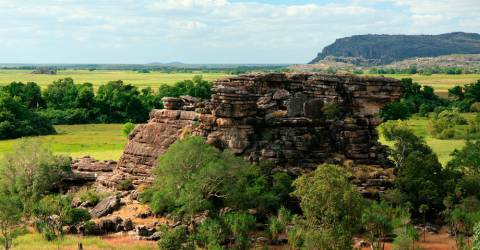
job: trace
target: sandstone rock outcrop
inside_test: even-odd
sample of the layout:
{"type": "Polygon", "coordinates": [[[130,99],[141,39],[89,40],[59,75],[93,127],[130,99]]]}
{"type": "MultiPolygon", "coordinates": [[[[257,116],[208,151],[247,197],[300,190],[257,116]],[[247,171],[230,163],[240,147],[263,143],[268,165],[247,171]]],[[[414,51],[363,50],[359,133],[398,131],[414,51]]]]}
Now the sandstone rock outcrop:
{"type": "Polygon", "coordinates": [[[381,121],[376,115],[383,104],[400,99],[402,87],[398,80],[380,77],[364,77],[349,75],[332,75],[313,73],[298,73],[294,74],[273,73],[244,75],[215,81],[212,99],[204,102],[186,97],[164,99],[165,109],[151,111],[149,123],[138,125],[130,135],[123,154],[114,171],[113,183],[118,180],[131,179],[135,185],[151,182],[150,171],[157,158],[163,154],[173,142],[187,134],[202,136],[210,143],[221,149],[228,149],[252,162],[267,160],[274,162],[276,166],[290,172],[312,169],[320,163],[341,161],[347,159],[359,164],[381,165],[387,162],[384,147],[379,144],[376,127],[381,121]]]}
{"type": "Polygon", "coordinates": [[[116,210],[120,207],[120,199],[117,195],[113,195],[106,198],[96,205],[90,212],[92,218],[99,218],[109,214],[116,210]]]}

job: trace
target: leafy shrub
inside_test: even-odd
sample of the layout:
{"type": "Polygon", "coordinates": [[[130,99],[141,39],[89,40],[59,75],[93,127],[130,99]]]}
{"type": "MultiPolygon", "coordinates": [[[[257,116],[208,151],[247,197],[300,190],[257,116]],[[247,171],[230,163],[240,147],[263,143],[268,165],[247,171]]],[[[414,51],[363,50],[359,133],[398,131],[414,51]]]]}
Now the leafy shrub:
{"type": "Polygon", "coordinates": [[[480,250],[480,223],[477,223],[474,228],[474,233],[473,237],[472,250],[480,250]]]}
{"type": "Polygon", "coordinates": [[[324,164],[317,167],[315,171],[311,173],[305,174],[296,179],[293,184],[295,188],[293,195],[299,199],[304,218],[299,224],[304,232],[305,246],[308,249],[350,249],[353,242],[353,235],[356,231],[362,209],[363,199],[355,186],[351,184],[343,168],[335,165],[324,164]]]}
{"type": "Polygon", "coordinates": [[[88,123],[92,122],[92,117],[91,119],[92,114],[89,110],[81,108],[73,108],[67,109],[62,110],[56,109],[49,109],[41,110],[37,113],[49,119],[52,123],[57,125],[60,124],[64,125],[65,124],[81,124],[88,123]]]}
{"type": "Polygon", "coordinates": [[[96,188],[87,187],[83,187],[77,191],[73,196],[79,198],[81,202],[87,202],[93,205],[94,206],[98,204],[101,200],[111,195],[107,192],[101,192],[95,189],[96,188]]]}
{"type": "Polygon", "coordinates": [[[300,227],[298,226],[293,226],[288,232],[288,245],[289,245],[291,249],[300,249],[304,244],[304,233],[300,227]]]}
{"type": "Polygon", "coordinates": [[[221,220],[217,219],[208,218],[198,227],[196,235],[196,239],[201,247],[206,247],[209,249],[220,246],[226,241],[227,237],[227,231],[224,224],[221,220]]]}
{"type": "Polygon", "coordinates": [[[131,123],[132,122],[128,122],[123,125],[123,129],[122,130],[124,135],[128,137],[135,127],[135,124],[131,123]]]}
{"type": "Polygon", "coordinates": [[[344,118],[345,113],[342,107],[341,107],[335,102],[328,102],[324,104],[322,108],[322,111],[324,115],[327,119],[332,119],[339,120],[344,118]]]}
{"type": "Polygon", "coordinates": [[[277,217],[271,216],[273,217],[270,217],[268,225],[268,233],[270,240],[274,243],[276,243],[278,240],[279,235],[284,232],[285,228],[285,225],[282,223],[280,221],[277,217]]]}
{"type": "Polygon", "coordinates": [[[480,102],[475,102],[471,104],[470,109],[471,112],[480,112],[480,102]]]}
{"type": "Polygon", "coordinates": [[[394,102],[386,104],[384,107],[381,108],[379,115],[382,118],[386,121],[391,120],[403,120],[408,119],[411,115],[409,111],[408,107],[405,103],[401,102],[394,102]]]}
{"type": "Polygon", "coordinates": [[[63,236],[63,226],[74,225],[90,219],[89,212],[83,209],[72,208],[71,205],[72,201],[70,197],[57,195],[50,195],[43,198],[33,205],[33,213],[35,220],[35,227],[39,232],[43,234],[46,240],[50,241],[63,236]]]}
{"type": "Polygon", "coordinates": [[[384,244],[383,239],[393,232],[396,228],[404,226],[404,224],[410,220],[410,216],[405,213],[401,208],[395,208],[384,202],[371,202],[369,206],[364,209],[361,220],[364,230],[366,233],[366,237],[370,242],[373,249],[378,250],[384,249],[384,244]]]}
{"type": "Polygon", "coordinates": [[[229,213],[221,217],[225,224],[228,229],[231,233],[235,239],[235,244],[238,249],[248,249],[250,243],[250,239],[248,233],[255,229],[256,221],[255,217],[251,215],[245,213],[239,212],[232,212],[234,213],[229,213]]]}
{"type": "Polygon", "coordinates": [[[216,209],[227,206],[239,209],[257,208],[263,210],[278,206],[278,198],[271,192],[268,180],[260,174],[259,170],[241,158],[235,156],[227,150],[221,152],[206,143],[204,138],[198,137],[188,137],[172,144],[169,149],[159,160],[153,172],[155,179],[154,186],[142,193],[142,199],[147,202],[155,213],[176,211],[180,214],[190,214],[207,209],[216,209]]]}
{"type": "Polygon", "coordinates": [[[61,187],[62,183],[61,181],[63,177],[71,172],[71,158],[63,156],[57,156],[47,149],[37,140],[29,139],[31,140],[21,140],[14,148],[13,152],[5,155],[3,160],[0,164],[0,190],[7,193],[17,194],[21,197],[23,202],[34,202],[40,199],[42,196],[50,193],[61,187]]]}
{"type": "Polygon", "coordinates": [[[100,230],[98,226],[95,222],[91,221],[86,221],[83,226],[84,228],[84,234],[87,235],[98,235],[100,232],[100,230]]]}
{"type": "Polygon", "coordinates": [[[126,191],[130,190],[134,188],[132,180],[128,179],[120,181],[118,185],[118,189],[122,191],[126,191]]]}
{"type": "Polygon", "coordinates": [[[436,115],[435,115],[430,119],[428,129],[430,134],[435,137],[442,139],[446,139],[459,138],[461,134],[460,130],[462,129],[459,126],[468,124],[468,122],[458,111],[450,110],[445,110],[436,115]]]}
{"type": "Polygon", "coordinates": [[[158,241],[158,245],[160,250],[195,250],[193,243],[189,239],[186,227],[184,226],[180,226],[173,229],[169,229],[163,228],[162,230],[163,234],[162,238],[158,241]]]}
{"type": "Polygon", "coordinates": [[[11,247],[13,240],[25,232],[26,230],[22,225],[23,205],[19,197],[14,195],[6,195],[0,192],[0,233],[0,242],[4,247],[7,250],[11,247]]]}

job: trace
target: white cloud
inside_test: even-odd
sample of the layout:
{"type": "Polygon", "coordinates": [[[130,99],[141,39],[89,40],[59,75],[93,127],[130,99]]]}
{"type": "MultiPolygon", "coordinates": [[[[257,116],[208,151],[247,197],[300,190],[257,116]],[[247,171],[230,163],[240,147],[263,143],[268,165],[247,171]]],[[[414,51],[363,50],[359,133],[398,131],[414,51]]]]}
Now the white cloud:
{"type": "Polygon", "coordinates": [[[458,0],[453,3],[446,0],[353,0],[341,2],[299,4],[292,0],[290,4],[268,4],[251,0],[242,2],[230,0],[30,0],[19,1],[0,0],[0,53],[6,60],[24,57],[21,61],[76,60],[75,56],[87,60],[123,62],[127,58],[128,62],[167,61],[208,62],[306,62],[325,46],[340,37],[368,33],[412,34],[425,33],[441,33],[460,30],[480,33],[479,21],[480,5],[477,0],[458,0]],[[64,56],[60,53],[51,53],[59,47],[73,48],[72,55],[64,56]],[[30,55],[47,55],[41,58],[31,58],[30,55]]]}

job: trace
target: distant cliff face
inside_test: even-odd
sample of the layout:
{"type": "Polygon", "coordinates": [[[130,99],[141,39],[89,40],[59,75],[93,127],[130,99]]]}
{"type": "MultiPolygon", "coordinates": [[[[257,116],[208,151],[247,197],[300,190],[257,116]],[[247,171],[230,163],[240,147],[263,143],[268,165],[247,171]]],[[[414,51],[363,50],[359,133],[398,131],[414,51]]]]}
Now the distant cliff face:
{"type": "Polygon", "coordinates": [[[332,44],[324,48],[322,52],[314,59],[309,63],[316,63],[328,56],[341,57],[357,57],[375,61],[379,64],[384,64],[415,57],[429,57],[453,54],[480,54],[480,34],[472,33],[454,32],[456,33],[450,33],[438,35],[359,35],[338,39],[332,44]]]}

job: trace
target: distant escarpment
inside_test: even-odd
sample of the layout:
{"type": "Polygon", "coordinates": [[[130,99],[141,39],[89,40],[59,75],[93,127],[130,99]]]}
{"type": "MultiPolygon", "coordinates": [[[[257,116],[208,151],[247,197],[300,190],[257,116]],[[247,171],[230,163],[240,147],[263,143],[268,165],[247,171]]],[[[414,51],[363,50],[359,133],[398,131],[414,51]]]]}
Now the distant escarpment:
{"type": "Polygon", "coordinates": [[[134,185],[152,182],[150,172],[157,158],[163,154],[172,143],[188,134],[205,137],[209,143],[221,149],[228,149],[252,162],[267,160],[273,162],[280,170],[290,172],[294,174],[311,169],[323,162],[341,163],[347,161],[360,164],[383,165],[387,162],[385,148],[378,143],[377,125],[382,121],[375,115],[384,104],[399,99],[402,91],[402,85],[398,80],[380,77],[362,77],[350,75],[333,75],[314,73],[295,74],[262,74],[244,75],[215,81],[212,99],[208,101],[200,101],[187,96],[163,99],[165,110],[152,110],[148,124],[137,125],[130,135],[128,143],[110,181],[112,186],[122,180],[132,180],[134,185]]]}
{"type": "Polygon", "coordinates": [[[312,64],[317,63],[329,56],[344,58],[361,58],[362,63],[366,62],[371,65],[380,65],[415,57],[431,57],[454,54],[480,54],[480,34],[472,33],[455,32],[446,34],[434,35],[359,35],[337,39],[334,43],[324,48],[322,52],[317,55],[317,57],[310,62],[312,64]]]}

